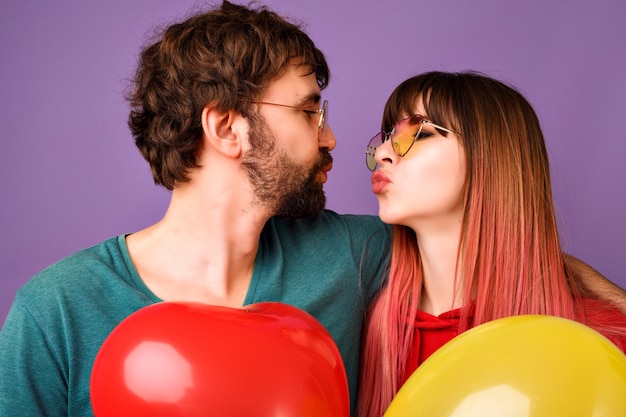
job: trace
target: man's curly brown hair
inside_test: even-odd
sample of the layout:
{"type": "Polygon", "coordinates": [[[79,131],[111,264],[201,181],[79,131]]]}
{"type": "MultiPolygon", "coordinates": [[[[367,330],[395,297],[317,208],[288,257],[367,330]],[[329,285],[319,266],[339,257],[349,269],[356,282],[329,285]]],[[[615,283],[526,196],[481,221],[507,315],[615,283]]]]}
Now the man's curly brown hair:
{"type": "Polygon", "coordinates": [[[188,181],[189,171],[198,166],[197,157],[202,135],[201,116],[203,109],[210,104],[221,110],[236,110],[247,118],[251,108],[250,99],[257,98],[270,81],[283,73],[292,59],[296,58],[314,74],[321,89],[327,86],[330,74],[324,55],[298,25],[288,22],[276,13],[264,7],[253,9],[224,1],[221,7],[193,16],[182,22],[169,26],[142,50],[131,90],[127,95],[131,108],[128,124],[143,157],[149,162],[155,183],[171,190],[179,183],[188,181]]]}

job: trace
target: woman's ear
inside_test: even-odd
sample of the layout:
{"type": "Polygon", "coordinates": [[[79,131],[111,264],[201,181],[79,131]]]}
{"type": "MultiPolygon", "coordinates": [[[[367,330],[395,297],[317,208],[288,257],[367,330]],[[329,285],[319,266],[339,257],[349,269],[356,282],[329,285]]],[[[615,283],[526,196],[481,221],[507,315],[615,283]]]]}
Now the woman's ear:
{"type": "Polygon", "coordinates": [[[236,158],[240,156],[242,152],[244,135],[246,130],[241,128],[244,121],[243,117],[238,113],[233,110],[218,110],[216,107],[208,106],[203,109],[202,116],[202,125],[205,144],[231,158],[236,158]]]}

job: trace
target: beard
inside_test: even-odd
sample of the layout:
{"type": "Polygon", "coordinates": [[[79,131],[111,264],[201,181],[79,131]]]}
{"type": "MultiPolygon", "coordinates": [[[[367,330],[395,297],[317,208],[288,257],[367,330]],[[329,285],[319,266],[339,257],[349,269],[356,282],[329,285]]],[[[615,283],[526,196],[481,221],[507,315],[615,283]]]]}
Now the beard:
{"type": "Polygon", "coordinates": [[[258,115],[252,113],[249,117],[249,140],[251,148],[243,157],[242,164],[248,175],[253,191],[259,202],[269,208],[273,215],[290,218],[315,217],[325,208],[326,198],[323,189],[323,183],[317,179],[318,173],[333,160],[327,149],[321,149],[319,157],[315,164],[309,168],[298,163],[283,149],[278,149],[276,145],[276,139],[269,129],[264,119],[258,115]]]}

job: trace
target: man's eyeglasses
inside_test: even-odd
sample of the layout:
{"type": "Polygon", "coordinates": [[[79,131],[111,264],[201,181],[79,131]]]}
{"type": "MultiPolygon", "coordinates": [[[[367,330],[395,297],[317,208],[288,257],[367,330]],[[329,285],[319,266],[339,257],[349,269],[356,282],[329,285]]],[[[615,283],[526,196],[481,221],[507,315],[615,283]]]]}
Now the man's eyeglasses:
{"type": "Polygon", "coordinates": [[[428,132],[423,129],[424,125],[429,125],[440,131],[454,134],[458,133],[433,123],[420,115],[413,115],[401,120],[400,120],[390,132],[380,132],[371,139],[366,150],[366,165],[370,171],[375,171],[378,164],[375,158],[376,149],[386,141],[391,140],[393,149],[396,154],[401,157],[405,156],[417,140],[430,136],[433,132],[428,132]]]}
{"type": "Polygon", "coordinates": [[[328,101],[326,100],[323,101],[321,108],[314,110],[304,107],[294,106],[282,104],[261,101],[253,100],[252,99],[251,103],[260,104],[271,105],[294,109],[302,111],[312,117],[315,116],[319,117],[318,124],[318,143],[321,139],[326,129],[328,114],[328,101]]]}

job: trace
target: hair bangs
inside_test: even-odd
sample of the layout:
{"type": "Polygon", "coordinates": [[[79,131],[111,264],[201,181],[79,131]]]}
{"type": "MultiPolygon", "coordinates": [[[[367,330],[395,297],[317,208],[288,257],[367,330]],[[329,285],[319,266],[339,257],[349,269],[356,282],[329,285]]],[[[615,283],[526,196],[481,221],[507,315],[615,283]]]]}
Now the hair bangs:
{"type": "Polygon", "coordinates": [[[434,123],[442,125],[456,132],[460,131],[457,120],[459,106],[455,105],[459,103],[456,78],[453,74],[445,74],[434,72],[430,72],[406,80],[399,85],[391,95],[383,112],[382,131],[390,131],[399,120],[415,114],[417,105],[420,101],[424,108],[426,117],[434,123]]]}

